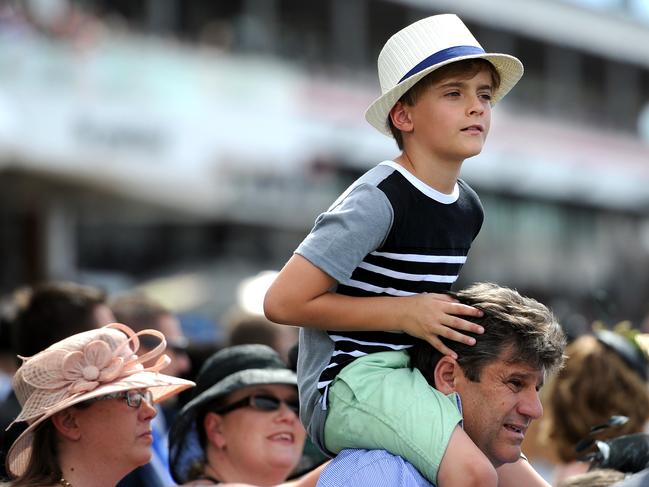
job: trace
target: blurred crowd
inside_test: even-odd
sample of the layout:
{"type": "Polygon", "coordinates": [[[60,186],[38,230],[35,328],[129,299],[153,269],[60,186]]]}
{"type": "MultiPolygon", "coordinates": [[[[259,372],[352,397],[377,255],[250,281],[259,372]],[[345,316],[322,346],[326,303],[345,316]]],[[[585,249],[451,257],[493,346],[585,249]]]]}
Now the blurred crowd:
{"type": "MultiPolygon", "coordinates": [[[[296,409],[262,402],[275,399],[276,388],[288,395],[287,404],[297,403],[297,389],[294,371],[289,368],[289,363],[295,366],[295,354],[290,361],[291,348],[297,343],[297,329],[271,323],[262,315],[247,314],[240,310],[233,311],[225,324],[227,330],[225,343],[190,343],[184,335],[180,321],[173,312],[154,299],[139,291],[109,296],[100,289],[70,282],[49,282],[29,288],[22,288],[2,298],[0,329],[0,414],[1,466],[0,475],[3,480],[8,477],[5,460],[8,450],[28,425],[24,422],[11,424],[21,411],[21,405],[12,385],[12,379],[24,359],[35,355],[52,345],[73,335],[86,333],[114,322],[126,323],[136,334],[145,330],[156,330],[164,335],[169,363],[160,371],[170,376],[197,380],[200,386],[155,404],[156,413],[151,420],[152,442],[152,459],[120,480],[119,486],[161,486],[176,485],[169,463],[168,430],[185,404],[219,382],[214,374],[221,374],[220,379],[228,378],[225,366],[232,361],[218,360],[218,350],[224,350],[257,360],[262,359],[269,362],[262,367],[255,362],[255,367],[280,368],[287,386],[271,385],[262,387],[261,392],[274,393],[267,397],[260,394],[261,407],[281,409],[280,424],[288,425],[290,436],[285,442],[291,444],[288,454],[283,449],[278,456],[284,456],[275,479],[280,481],[311,469],[325,458],[314,449],[304,448],[305,434],[296,409]],[[246,344],[255,344],[251,350],[246,344]]],[[[259,442],[268,425],[259,424],[254,432],[246,433],[239,427],[235,436],[244,435],[243,447],[248,449],[248,458],[242,460],[251,471],[259,470],[260,480],[268,475],[259,465],[273,464],[272,450],[263,459],[249,449],[251,442],[259,442]]],[[[144,355],[156,349],[161,341],[154,336],[144,333],[139,339],[139,350],[144,355]]],[[[214,394],[213,389],[209,395],[210,407],[214,398],[223,402],[223,394],[214,394]]],[[[226,392],[241,394],[243,386],[226,392]]],[[[183,474],[182,481],[192,481],[193,477],[183,474]]],[[[272,425],[278,419],[271,417],[266,420],[272,425]]],[[[247,368],[250,364],[242,363],[240,368],[247,368]]]]}
{"type": "MultiPolygon", "coordinates": [[[[90,332],[113,322],[125,323],[136,333],[155,329],[166,337],[166,352],[171,360],[161,372],[196,382],[197,386],[154,405],[156,414],[151,418],[152,459],[124,477],[118,486],[165,486],[181,484],[198,485],[227,477],[230,471],[255,472],[246,479],[253,485],[274,485],[314,470],[327,459],[310,443],[300,422],[295,371],[297,356],[297,330],[269,322],[265,317],[237,311],[229,315],[227,339],[224,343],[189,343],[176,314],[141,291],[109,296],[98,288],[67,282],[51,282],[28,288],[21,288],[2,299],[0,329],[0,431],[3,478],[7,477],[5,455],[28,424],[16,423],[7,428],[22,410],[11,381],[21,361],[70,336],[90,332]],[[274,415],[240,415],[237,424],[224,422],[225,413],[236,409],[270,412],[274,415]],[[277,450],[266,448],[266,440],[276,434],[277,450]],[[218,449],[218,445],[228,442],[229,449],[218,449]]],[[[547,382],[541,393],[545,414],[529,432],[523,447],[530,461],[554,486],[609,485],[623,480],[628,485],[645,485],[633,482],[649,462],[649,399],[648,374],[649,341],[641,328],[624,323],[609,328],[598,322],[588,333],[572,338],[566,350],[566,365],[547,382]]],[[[146,332],[139,338],[139,350],[143,355],[156,350],[160,341],[146,332]]]]}

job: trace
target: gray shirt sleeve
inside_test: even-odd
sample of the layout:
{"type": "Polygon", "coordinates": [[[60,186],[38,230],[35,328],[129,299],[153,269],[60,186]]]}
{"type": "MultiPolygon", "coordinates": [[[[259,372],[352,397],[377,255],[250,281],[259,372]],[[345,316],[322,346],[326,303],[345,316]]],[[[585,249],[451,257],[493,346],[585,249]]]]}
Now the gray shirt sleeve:
{"type": "Polygon", "coordinates": [[[361,183],[352,187],[345,193],[325,212],[318,217],[312,230],[295,252],[304,257],[338,282],[345,282],[366,255],[380,246],[387,236],[393,221],[393,210],[386,195],[374,185],[361,183]]]}
{"type": "MultiPolygon", "coordinates": [[[[380,246],[387,236],[393,221],[392,207],[384,193],[374,185],[362,182],[352,186],[335,201],[331,207],[317,218],[314,228],[300,245],[296,252],[339,282],[345,282],[366,255],[380,246]]],[[[324,424],[326,417],[326,400],[317,390],[318,378],[333,352],[333,343],[324,330],[303,328],[300,331],[300,339],[298,361],[298,380],[301,409],[300,417],[315,444],[324,452],[324,424]]]]}

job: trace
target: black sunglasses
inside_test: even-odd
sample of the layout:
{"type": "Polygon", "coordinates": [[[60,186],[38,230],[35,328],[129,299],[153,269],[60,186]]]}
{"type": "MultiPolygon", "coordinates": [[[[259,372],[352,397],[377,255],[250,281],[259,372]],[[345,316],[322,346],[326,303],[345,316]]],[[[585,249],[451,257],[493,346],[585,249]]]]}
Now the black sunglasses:
{"type": "Polygon", "coordinates": [[[218,414],[225,414],[237,409],[245,407],[251,407],[259,411],[270,412],[279,410],[282,403],[286,404],[289,409],[299,416],[299,403],[297,399],[289,400],[285,400],[269,395],[255,394],[244,398],[215,411],[214,412],[218,414]]]}

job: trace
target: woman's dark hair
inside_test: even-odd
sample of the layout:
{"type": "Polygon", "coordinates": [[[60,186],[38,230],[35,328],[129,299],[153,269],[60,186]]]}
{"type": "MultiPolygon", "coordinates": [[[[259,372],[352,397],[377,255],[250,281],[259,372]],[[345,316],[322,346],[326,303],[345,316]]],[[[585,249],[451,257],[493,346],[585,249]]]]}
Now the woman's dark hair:
{"type": "Polygon", "coordinates": [[[35,487],[57,483],[61,477],[62,473],[58,461],[58,444],[56,428],[49,418],[36,428],[33,434],[32,447],[32,453],[28,464],[25,473],[9,484],[13,487],[35,487]]]}
{"type": "MultiPolygon", "coordinates": [[[[56,428],[49,418],[34,429],[32,441],[32,452],[25,473],[12,481],[9,485],[12,487],[38,487],[51,484],[57,484],[62,476],[58,455],[59,451],[57,433],[56,428]]],[[[87,409],[94,401],[85,401],[72,406],[77,409],[87,409]]]]}
{"type": "Polygon", "coordinates": [[[197,434],[198,440],[203,452],[203,457],[199,460],[195,462],[188,468],[187,481],[195,480],[204,477],[205,464],[207,460],[205,457],[207,450],[207,435],[205,431],[204,422],[205,418],[208,413],[216,411],[223,407],[226,403],[227,395],[218,398],[202,406],[195,416],[195,422],[194,426],[197,434]]]}

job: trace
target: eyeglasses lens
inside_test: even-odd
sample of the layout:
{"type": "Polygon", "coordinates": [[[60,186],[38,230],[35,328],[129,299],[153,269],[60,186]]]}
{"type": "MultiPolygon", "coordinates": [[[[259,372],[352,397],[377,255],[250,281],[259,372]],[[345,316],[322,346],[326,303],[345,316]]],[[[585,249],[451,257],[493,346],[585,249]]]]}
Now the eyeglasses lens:
{"type": "Polygon", "coordinates": [[[149,404],[153,404],[153,399],[151,391],[147,390],[145,391],[131,390],[126,392],[126,398],[127,404],[131,407],[135,408],[139,408],[143,400],[149,404]]]}

